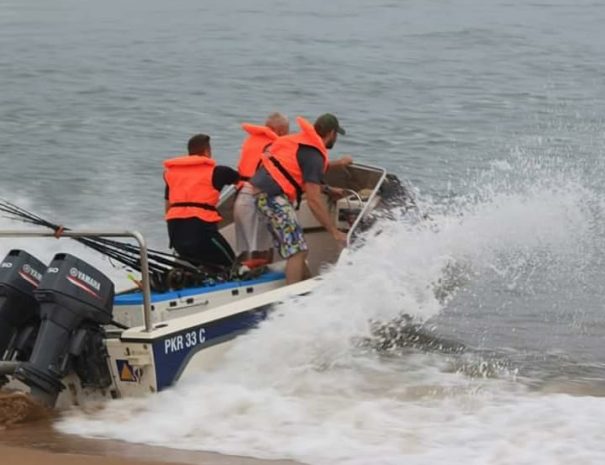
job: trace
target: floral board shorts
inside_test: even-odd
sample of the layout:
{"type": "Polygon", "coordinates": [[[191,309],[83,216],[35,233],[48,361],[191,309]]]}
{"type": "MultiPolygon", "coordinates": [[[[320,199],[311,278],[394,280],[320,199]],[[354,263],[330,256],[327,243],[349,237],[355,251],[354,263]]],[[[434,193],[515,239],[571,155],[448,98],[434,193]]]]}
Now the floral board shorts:
{"type": "Polygon", "coordinates": [[[283,195],[269,196],[265,193],[261,193],[256,196],[256,205],[258,210],[267,218],[269,230],[273,236],[276,247],[283,258],[288,258],[300,252],[307,251],[308,247],[304,237],[302,228],[298,222],[294,208],[290,201],[283,195]]]}

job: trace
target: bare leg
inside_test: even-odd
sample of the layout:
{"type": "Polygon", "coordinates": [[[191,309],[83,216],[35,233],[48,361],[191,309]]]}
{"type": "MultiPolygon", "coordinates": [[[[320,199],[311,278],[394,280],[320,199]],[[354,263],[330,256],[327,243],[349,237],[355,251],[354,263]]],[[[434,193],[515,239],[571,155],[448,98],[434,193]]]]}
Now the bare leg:
{"type": "Polygon", "coordinates": [[[292,284],[301,281],[305,278],[305,271],[306,265],[305,261],[307,256],[307,251],[302,251],[291,256],[287,259],[285,272],[286,274],[286,284],[292,284]]]}
{"type": "Polygon", "coordinates": [[[305,280],[311,278],[311,272],[307,260],[305,260],[304,265],[304,272],[303,279],[305,280]]]}

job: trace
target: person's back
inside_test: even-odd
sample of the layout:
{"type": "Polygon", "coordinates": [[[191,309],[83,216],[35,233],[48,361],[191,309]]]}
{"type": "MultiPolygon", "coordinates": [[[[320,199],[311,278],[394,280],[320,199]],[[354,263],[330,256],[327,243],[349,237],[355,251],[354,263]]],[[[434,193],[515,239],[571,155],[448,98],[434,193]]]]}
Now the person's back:
{"type": "Polygon", "coordinates": [[[242,123],[242,128],[248,135],[242,144],[238,166],[238,171],[242,180],[248,181],[255,173],[260,163],[261,156],[265,149],[276,139],[289,133],[289,121],[286,116],[278,112],[269,115],[265,121],[263,126],[246,123],[242,123]]]}
{"type": "Polygon", "coordinates": [[[234,254],[230,246],[218,230],[218,224],[222,219],[216,208],[219,200],[221,190],[225,185],[237,183],[239,176],[235,170],[225,166],[217,166],[211,156],[210,137],[203,134],[198,134],[190,139],[188,146],[189,155],[172,158],[164,162],[164,177],[166,184],[165,198],[166,202],[165,215],[171,245],[181,257],[196,264],[230,266],[234,261],[234,254]]]}
{"type": "Polygon", "coordinates": [[[234,215],[236,239],[236,250],[240,258],[263,258],[271,261],[272,253],[272,239],[263,217],[259,215],[256,208],[251,185],[247,182],[255,173],[259,165],[262,153],[279,137],[289,133],[289,123],[287,117],[279,113],[272,113],[267,119],[264,126],[258,126],[246,123],[241,126],[248,135],[242,145],[238,169],[240,176],[242,180],[239,185],[240,190],[234,204],[234,215]]]}

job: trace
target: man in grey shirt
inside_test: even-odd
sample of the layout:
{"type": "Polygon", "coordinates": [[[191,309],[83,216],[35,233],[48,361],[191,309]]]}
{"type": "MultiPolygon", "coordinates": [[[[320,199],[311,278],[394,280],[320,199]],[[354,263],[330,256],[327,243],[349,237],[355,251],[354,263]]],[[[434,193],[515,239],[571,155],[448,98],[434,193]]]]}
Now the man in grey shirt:
{"type": "MultiPolygon", "coordinates": [[[[284,187],[295,186],[298,198],[305,191],[308,206],[321,225],[338,241],[345,242],[346,234],[338,230],[321,197],[322,189],[321,183],[327,167],[327,151],[332,148],[337,139],[337,134],[346,134],[333,114],[324,114],[317,119],[313,126],[302,118],[297,118],[302,130],[299,134],[287,136],[289,144],[281,144],[279,138],[268,148],[267,155],[263,160],[263,164],[250,181],[256,192],[256,204],[259,211],[266,216],[269,228],[274,238],[280,255],[287,260],[286,267],[286,283],[291,284],[310,277],[306,265],[308,246],[305,240],[302,228],[297,219],[291,195],[286,194],[284,187]],[[293,152],[289,152],[292,143],[296,144],[295,163],[293,159],[293,152]],[[276,168],[283,176],[276,178],[276,168]],[[273,175],[269,167],[273,167],[273,175]]],[[[338,160],[328,164],[331,166],[346,166],[352,163],[351,156],[345,156],[338,160]]]]}

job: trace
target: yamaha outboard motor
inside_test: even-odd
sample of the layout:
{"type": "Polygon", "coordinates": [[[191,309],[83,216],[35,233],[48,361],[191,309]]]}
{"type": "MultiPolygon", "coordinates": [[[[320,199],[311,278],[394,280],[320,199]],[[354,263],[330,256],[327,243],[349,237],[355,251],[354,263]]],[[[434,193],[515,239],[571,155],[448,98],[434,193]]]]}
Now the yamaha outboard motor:
{"type": "Polygon", "coordinates": [[[32,395],[49,406],[54,406],[57,396],[64,387],[60,380],[73,369],[78,375],[83,387],[106,388],[112,383],[107,360],[107,354],[104,342],[104,331],[101,325],[107,325],[112,319],[112,310],[114,294],[114,285],[106,276],[85,262],[69,254],[60,253],[56,255],[44,275],[40,284],[34,294],[40,305],[40,313],[41,323],[35,345],[29,361],[20,365],[15,372],[15,377],[31,387],[32,395]]]}
{"type": "Polygon", "coordinates": [[[46,267],[43,263],[23,250],[11,250],[0,264],[0,360],[6,361],[17,360],[28,360],[32,350],[39,323],[39,305],[34,295],[34,291],[39,285],[46,267]]]}

